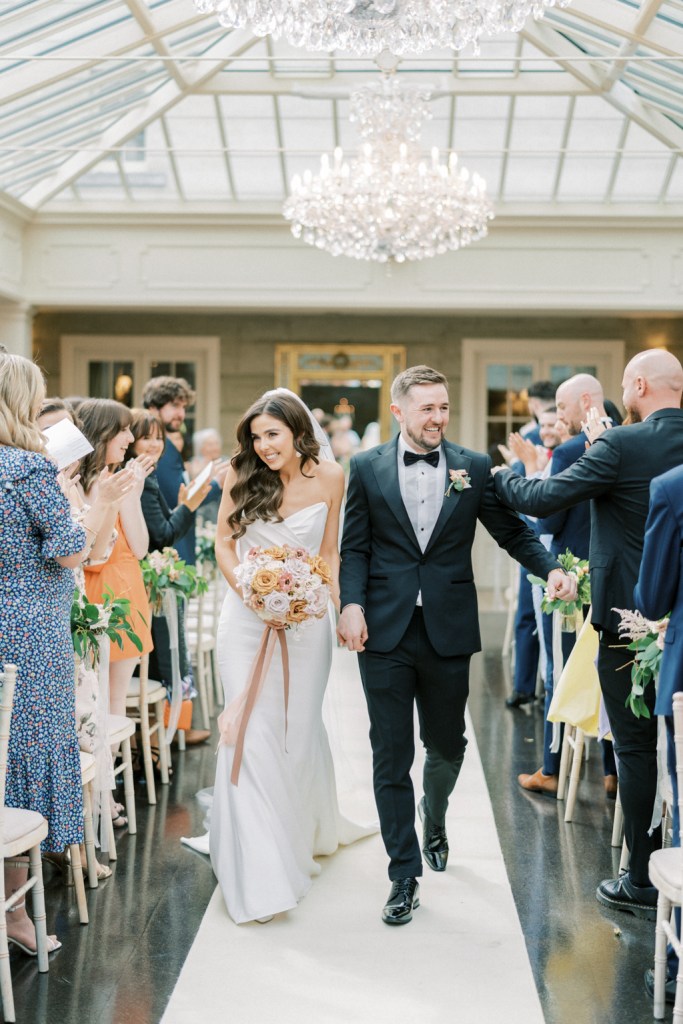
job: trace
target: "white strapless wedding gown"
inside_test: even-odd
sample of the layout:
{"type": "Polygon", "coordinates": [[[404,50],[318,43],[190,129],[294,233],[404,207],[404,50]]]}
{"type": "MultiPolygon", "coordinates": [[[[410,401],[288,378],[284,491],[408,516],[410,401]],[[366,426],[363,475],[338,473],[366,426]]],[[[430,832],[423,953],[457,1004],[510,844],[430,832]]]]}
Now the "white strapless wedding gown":
{"type": "MultiPolygon", "coordinates": [[[[234,746],[219,746],[208,841],[211,862],[231,917],[238,924],[292,909],[309,891],[312,876],[321,871],[313,857],[333,853],[340,844],[347,844],[377,831],[376,827],[364,828],[345,820],[339,812],[332,757],[322,717],[322,705],[331,665],[333,633],[329,616],[286,634],[291,675],[286,738],[282,664],[278,645],[248,724],[238,786],[230,783],[234,746]]],[[[217,655],[227,705],[244,690],[265,627],[261,621],[231,589],[225,599],[218,628],[217,655]]],[[[237,545],[240,561],[251,547],[289,544],[318,554],[326,523],[327,505],[321,502],[302,509],[278,523],[259,521],[249,526],[237,545]]],[[[206,837],[185,843],[206,853],[206,837]]]]}

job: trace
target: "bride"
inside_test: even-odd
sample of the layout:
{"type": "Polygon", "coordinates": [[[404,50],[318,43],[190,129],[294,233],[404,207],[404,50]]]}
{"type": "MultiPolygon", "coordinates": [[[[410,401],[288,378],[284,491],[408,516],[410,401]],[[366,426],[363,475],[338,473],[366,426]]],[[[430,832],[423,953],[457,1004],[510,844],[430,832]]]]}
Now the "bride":
{"type": "MultiPolygon", "coordinates": [[[[322,704],[331,665],[333,635],[329,616],[307,622],[296,635],[286,634],[290,684],[288,707],[284,707],[283,666],[278,643],[247,724],[237,785],[231,781],[236,747],[220,742],[210,822],[209,853],[229,912],[235,923],[266,920],[297,905],[311,886],[311,877],[321,870],[313,859],[374,831],[350,824],[339,813],[331,752],[322,718],[322,704]]],[[[284,388],[268,392],[248,409],[237,428],[238,449],[225,482],[219,514],[216,547],[217,561],[229,585],[218,628],[218,660],[226,701],[226,713],[241,702],[266,625],[244,602],[234,572],[251,548],[289,545],[321,556],[331,568],[331,598],[339,606],[339,518],[344,489],[344,473],[333,459],[325,435],[302,401],[284,388]]],[[[202,839],[188,844],[202,850],[202,839]]]]}

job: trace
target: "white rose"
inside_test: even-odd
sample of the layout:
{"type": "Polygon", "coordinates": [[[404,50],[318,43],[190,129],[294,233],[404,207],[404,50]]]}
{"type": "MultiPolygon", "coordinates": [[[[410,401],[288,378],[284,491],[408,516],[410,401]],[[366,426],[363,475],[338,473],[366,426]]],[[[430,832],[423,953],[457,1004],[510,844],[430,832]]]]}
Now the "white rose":
{"type": "Polygon", "coordinates": [[[285,593],[274,591],[263,596],[264,606],[264,610],[268,613],[267,617],[277,619],[284,619],[289,610],[290,600],[285,593]]]}

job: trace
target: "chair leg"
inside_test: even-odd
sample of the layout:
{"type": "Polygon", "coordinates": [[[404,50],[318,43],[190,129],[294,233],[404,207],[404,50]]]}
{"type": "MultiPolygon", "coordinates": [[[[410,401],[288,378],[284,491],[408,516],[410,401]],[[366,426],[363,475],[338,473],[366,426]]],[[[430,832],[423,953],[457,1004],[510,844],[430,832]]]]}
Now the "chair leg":
{"type": "Polygon", "coordinates": [[[79,915],[79,920],[82,925],[87,925],[89,921],[84,880],[80,855],[79,844],[76,843],[69,846],[71,861],[71,867],[79,915]]]}
{"type": "Polygon", "coordinates": [[[147,787],[148,803],[152,805],[156,804],[156,794],[153,761],[151,751],[151,740],[149,718],[149,705],[145,704],[140,706],[140,733],[143,756],[143,762],[147,787]]]}
{"type": "Polygon", "coordinates": [[[29,852],[29,874],[35,881],[32,891],[32,902],[33,920],[35,929],[38,965],[39,972],[46,973],[49,968],[47,946],[46,913],[40,846],[36,845],[29,852]]]}
{"type": "Polygon", "coordinates": [[[93,823],[92,803],[89,784],[84,784],[83,789],[84,829],[84,837],[88,879],[88,884],[91,889],[98,887],[97,866],[97,862],[95,852],[95,841],[93,823]]]}
{"type": "Polygon", "coordinates": [[[618,792],[617,790],[615,805],[614,819],[611,842],[611,847],[621,847],[623,839],[623,812],[618,792]]]}
{"type": "Polygon", "coordinates": [[[157,731],[157,735],[159,747],[159,761],[161,781],[161,785],[168,785],[170,780],[169,775],[170,749],[166,742],[166,732],[164,724],[164,701],[160,701],[155,704],[155,713],[158,726],[157,731]]]}
{"type": "Polygon", "coordinates": [[[115,862],[118,858],[116,847],[116,842],[115,833],[113,825],[113,816],[111,808],[111,804],[108,801],[106,806],[103,806],[102,813],[105,813],[107,817],[108,841],[108,859],[115,862]]]}
{"type": "Polygon", "coordinates": [[[683,966],[681,965],[680,950],[678,948],[679,958],[679,966],[676,981],[676,993],[672,1019],[675,1024],[681,1024],[683,1021],[683,966]]]}
{"type": "Polygon", "coordinates": [[[622,844],[622,850],[619,868],[619,872],[622,873],[628,870],[630,861],[630,854],[625,838],[622,844]]]}
{"type": "Polygon", "coordinates": [[[653,1017],[659,1021],[665,1017],[665,987],[667,970],[666,937],[664,922],[668,921],[671,911],[671,906],[665,895],[660,891],[658,895],[656,928],[655,935],[653,1017]]]}
{"type": "Polygon", "coordinates": [[[178,750],[182,752],[186,750],[185,730],[177,730],[178,744],[178,750]]]}
{"type": "Polygon", "coordinates": [[[565,822],[570,822],[573,817],[578,789],[584,745],[584,734],[582,729],[576,728],[574,739],[574,748],[571,768],[570,781],[567,795],[565,815],[564,818],[565,822]]]}
{"type": "Polygon", "coordinates": [[[121,744],[123,763],[124,796],[126,809],[126,815],[128,819],[128,834],[135,835],[137,831],[134,782],[132,763],[132,757],[130,737],[126,737],[121,744]]]}
{"type": "Polygon", "coordinates": [[[564,731],[564,736],[562,746],[558,782],[557,800],[565,800],[565,794],[573,735],[575,730],[570,724],[565,724],[564,731]]]}
{"type": "Polygon", "coordinates": [[[16,1022],[9,956],[5,911],[3,909],[0,922],[0,989],[2,1000],[3,1017],[6,1022],[16,1022]]]}

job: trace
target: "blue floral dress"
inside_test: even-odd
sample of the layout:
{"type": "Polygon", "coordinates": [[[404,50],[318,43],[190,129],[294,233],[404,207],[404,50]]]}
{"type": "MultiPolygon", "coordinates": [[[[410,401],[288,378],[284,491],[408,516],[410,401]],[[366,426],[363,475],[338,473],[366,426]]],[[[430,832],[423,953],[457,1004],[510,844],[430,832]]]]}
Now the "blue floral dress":
{"type": "Polygon", "coordinates": [[[83,839],[83,816],[80,761],[75,716],[74,655],[70,632],[70,611],[74,590],[74,574],[54,560],[77,553],[85,544],[84,530],[73,522],[68,501],[58,487],[56,467],[42,454],[0,445],[0,663],[15,663],[18,667],[10,734],[6,788],[6,805],[38,811],[49,821],[49,832],[42,845],[44,850],[57,852],[83,839]]]}

